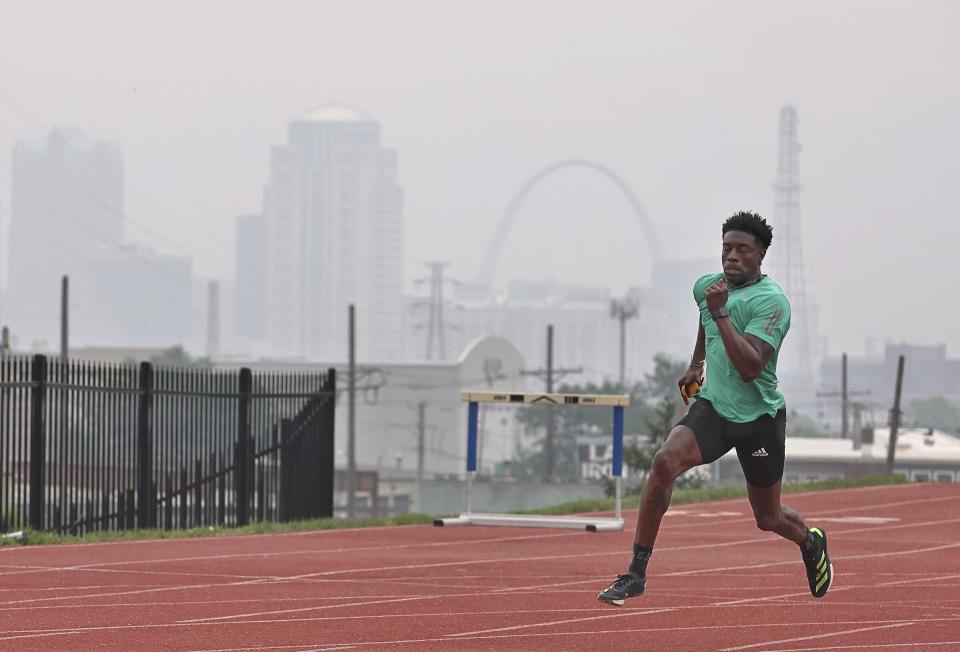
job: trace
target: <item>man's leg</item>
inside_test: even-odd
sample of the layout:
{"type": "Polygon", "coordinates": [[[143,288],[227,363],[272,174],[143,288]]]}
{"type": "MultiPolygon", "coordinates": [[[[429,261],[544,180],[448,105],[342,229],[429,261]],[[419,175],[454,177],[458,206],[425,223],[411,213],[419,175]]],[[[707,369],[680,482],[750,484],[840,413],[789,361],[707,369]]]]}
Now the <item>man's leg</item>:
{"type": "Polygon", "coordinates": [[[803,544],[808,534],[808,528],[798,513],[790,507],[781,504],[781,480],[768,487],[757,487],[747,483],[747,489],[748,495],[758,528],[765,531],[771,531],[799,545],[803,544]]]}
{"type": "Polygon", "coordinates": [[[601,602],[621,607],[626,598],[642,595],[646,580],[646,567],[664,514],[669,506],[674,482],[679,475],[702,462],[700,448],[691,429],[684,425],[678,425],[673,428],[664,445],[654,456],[641,496],[631,563],[627,573],[620,575],[612,585],[597,595],[601,602]]]}
{"type": "Polygon", "coordinates": [[[794,510],[780,503],[781,480],[768,487],[757,487],[747,483],[748,495],[758,528],[762,530],[774,532],[784,538],[794,542],[800,547],[803,562],[805,566],[810,591],[814,597],[823,597],[830,588],[834,576],[833,567],[828,554],[826,536],[820,528],[808,528],[798,513],[794,510]]]}
{"type": "Polygon", "coordinates": [[[687,470],[702,463],[701,452],[693,432],[688,426],[679,425],[674,427],[664,445],[655,455],[642,492],[639,508],[634,543],[652,549],[657,536],[662,518],[670,503],[674,481],[687,470]]]}

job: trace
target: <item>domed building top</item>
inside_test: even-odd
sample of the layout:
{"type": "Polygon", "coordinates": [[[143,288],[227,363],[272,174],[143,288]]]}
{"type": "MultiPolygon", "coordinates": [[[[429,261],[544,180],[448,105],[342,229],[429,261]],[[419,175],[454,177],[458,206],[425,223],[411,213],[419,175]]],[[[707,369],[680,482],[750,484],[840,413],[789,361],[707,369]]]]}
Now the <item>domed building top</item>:
{"type": "Polygon", "coordinates": [[[362,112],[349,106],[338,104],[326,104],[306,112],[296,118],[296,122],[374,122],[374,120],[362,112]]]}

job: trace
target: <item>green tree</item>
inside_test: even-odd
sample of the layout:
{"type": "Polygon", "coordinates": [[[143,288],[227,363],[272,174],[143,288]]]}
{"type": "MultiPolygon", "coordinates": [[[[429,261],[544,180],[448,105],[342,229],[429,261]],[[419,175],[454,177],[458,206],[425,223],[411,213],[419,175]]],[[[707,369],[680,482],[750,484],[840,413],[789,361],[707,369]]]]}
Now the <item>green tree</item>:
{"type": "Polygon", "coordinates": [[[150,362],[156,366],[179,367],[191,367],[208,368],[212,367],[211,359],[204,357],[195,358],[189,355],[181,345],[177,345],[172,347],[165,349],[151,357],[150,362]]]}
{"type": "MultiPolygon", "coordinates": [[[[655,405],[652,418],[646,420],[648,437],[630,442],[624,449],[624,464],[627,468],[624,480],[624,495],[639,494],[650,470],[654,456],[666,441],[677,419],[677,400],[668,395],[663,395],[655,405]]],[[[702,487],[707,482],[707,475],[698,469],[692,469],[677,479],[674,485],[679,488],[691,488],[702,487]]],[[[603,482],[604,490],[607,496],[613,496],[615,492],[615,479],[604,477],[603,482]]]]}
{"type": "MultiPolygon", "coordinates": [[[[553,410],[555,427],[555,473],[561,477],[579,477],[579,457],[576,440],[583,436],[608,436],[612,429],[610,410],[564,406],[529,406],[519,409],[517,417],[525,432],[534,437],[512,468],[514,474],[539,475],[545,470],[545,439],[547,410],[553,410]]],[[[640,434],[651,431],[651,424],[668,424],[658,426],[664,433],[659,443],[652,440],[646,446],[650,459],[669,433],[680,401],[676,382],[686,369],[686,364],[659,353],[654,358],[653,369],[640,381],[629,386],[626,393],[631,397],[624,415],[626,434],[640,434]]],[[[588,394],[623,394],[618,382],[606,381],[600,384],[561,385],[557,391],[561,393],[588,394]]]]}
{"type": "Polygon", "coordinates": [[[654,358],[654,367],[652,371],[646,374],[643,383],[643,390],[649,400],[656,401],[666,396],[678,397],[678,381],[686,370],[687,366],[683,361],[673,359],[664,354],[656,354],[654,358]]]}
{"type": "Polygon", "coordinates": [[[907,408],[905,421],[913,426],[938,429],[953,434],[960,434],[960,409],[955,405],[942,396],[934,396],[928,398],[911,400],[907,408]]]}
{"type": "Polygon", "coordinates": [[[791,411],[788,416],[786,428],[788,436],[807,437],[829,437],[829,434],[823,431],[814,420],[795,411],[791,411]]]}

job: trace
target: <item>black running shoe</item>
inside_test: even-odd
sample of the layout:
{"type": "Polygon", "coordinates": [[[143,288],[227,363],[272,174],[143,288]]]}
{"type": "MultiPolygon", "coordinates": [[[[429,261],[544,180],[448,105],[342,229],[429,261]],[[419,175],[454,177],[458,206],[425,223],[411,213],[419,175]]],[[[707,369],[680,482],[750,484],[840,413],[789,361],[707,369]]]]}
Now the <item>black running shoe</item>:
{"type": "Polygon", "coordinates": [[[824,532],[818,528],[810,528],[810,533],[819,541],[820,545],[808,555],[804,554],[803,559],[806,569],[810,591],[814,597],[819,598],[824,596],[831,586],[833,577],[833,568],[827,550],[827,540],[824,532]]]}
{"type": "Polygon", "coordinates": [[[626,574],[618,576],[617,580],[609,587],[598,594],[597,598],[602,602],[615,606],[622,606],[626,598],[635,597],[643,594],[644,591],[646,578],[629,572],[626,574]]]}

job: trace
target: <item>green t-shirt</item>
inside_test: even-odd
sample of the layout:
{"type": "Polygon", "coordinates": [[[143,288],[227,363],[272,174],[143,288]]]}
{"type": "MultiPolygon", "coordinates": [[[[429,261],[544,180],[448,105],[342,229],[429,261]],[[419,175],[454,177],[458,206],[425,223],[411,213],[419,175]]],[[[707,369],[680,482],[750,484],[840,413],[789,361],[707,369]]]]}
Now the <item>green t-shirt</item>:
{"type": "Polygon", "coordinates": [[[774,354],[756,379],[750,382],[744,382],[728,356],[717,327],[708,309],[704,294],[707,287],[723,278],[723,273],[704,275],[694,284],[693,295],[699,307],[706,338],[706,379],[699,397],[709,400],[719,415],[731,422],[749,423],[764,414],[774,416],[778,410],[785,408],[785,400],[778,388],[776,368],[779,349],[790,325],[791,312],[789,303],[780,286],[768,276],[749,286],[729,291],[727,305],[730,320],[738,332],[752,335],[770,344],[774,350],[774,354]]]}

